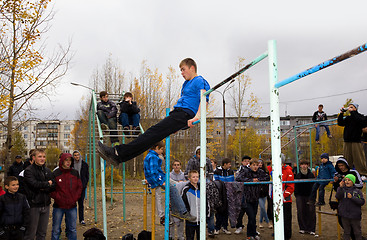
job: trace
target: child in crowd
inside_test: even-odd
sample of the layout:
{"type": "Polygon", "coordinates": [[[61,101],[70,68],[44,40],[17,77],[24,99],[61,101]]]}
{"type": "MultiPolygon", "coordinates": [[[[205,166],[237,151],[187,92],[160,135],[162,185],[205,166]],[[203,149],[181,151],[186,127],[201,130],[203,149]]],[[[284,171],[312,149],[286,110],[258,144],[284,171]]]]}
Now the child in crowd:
{"type": "MultiPolygon", "coordinates": [[[[127,92],[124,94],[124,98],[123,100],[120,104],[120,109],[119,122],[122,126],[124,131],[125,130],[130,130],[130,125],[132,125],[132,130],[140,130],[139,125],[140,120],[140,116],[139,114],[140,110],[137,105],[136,101],[133,101],[133,95],[131,92],[127,92]]],[[[131,135],[127,133],[126,135],[131,135]]]]}
{"type": "Polygon", "coordinates": [[[69,153],[62,153],[59,162],[59,168],[56,168],[53,173],[55,177],[56,183],[55,191],[51,192],[51,196],[54,200],[52,218],[52,231],[51,240],[59,240],[61,232],[61,223],[64,215],[65,215],[66,231],[67,238],[70,240],[77,240],[76,222],[77,224],[77,202],[81,195],[82,189],[82,183],[77,170],[73,169],[74,161],[73,156],[69,153]]]}
{"type": "MultiPolygon", "coordinates": [[[[172,224],[170,224],[169,229],[169,236],[170,240],[173,240],[175,235],[175,229],[177,230],[177,234],[178,240],[184,240],[184,227],[183,220],[172,216],[171,219],[172,224]]],[[[178,160],[174,160],[172,166],[173,169],[170,174],[170,178],[176,182],[180,182],[185,181],[185,177],[183,172],[181,170],[181,162],[178,160]]]]}
{"type": "MultiPolygon", "coordinates": [[[[259,228],[263,228],[262,222],[264,219],[268,226],[268,228],[272,228],[273,226],[269,221],[269,220],[265,206],[266,201],[269,196],[269,184],[261,184],[260,187],[259,201],[260,211],[259,228]]],[[[261,159],[259,159],[259,169],[260,169],[265,172],[265,174],[269,176],[269,180],[270,179],[270,175],[268,171],[268,169],[265,162],[261,159]]]]}
{"type": "MultiPolygon", "coordinates": [[[[228,158],[224,158],[222,161],[222,166],[217,167],[214,173],[214,180],[220,180],[224,182],[233,182],[234,180],[234,172],[231,168],[231,160],[228,158]]],[[[227,211],[219,212],[216,213],[216,221],[214,234],[217,235],[219,234],[219,231],[222,227],[222,231],[226,234],[230,235],[231,233],[228,229],[228,209],[227,211]]]]}
{"type": "Polygon", "coordinates": [[[354,184],[356,180],[355,175],[349,174],[344,177],[343,181],[340,182],[340,186],[337,190],[336,197],[339,201],[338,209],[338,213],[341,218],[343,225],[344,229],[344,233],[343,238],[344,240],[350,239],[352,229],[356,240],[362,240],[361,223],[361,214],[362,216],[361,208],[364,204],[365,200],[361,191],[361,190],[356,188],[354,184]]]}
{"type": "Polygon", "coordinates": [[[8,176],[5,180],[5,185],[6,191],[5,195],[0,196],[0,239],[13,240],[23,240],[24,235],[26,228],[26,224],[28,223],[29,211],[30,207],[26,198],[23,194],[18,193],[19,185],[18,179],[14,176],[8,176]]]}
{"type": "Polygon", "coordinates": [[[102,127],[103,127],[105,131],[107,129],[106,124],[110,130],[111,139],[110,139],[112,144],[118,144],[119,141],[118,138],[113,135],[117,135],[117,110],[116,105],[113,101],[109,100],[108,92],[104,91],[100,91],[100,97],[101,101],[97,103],[97,115],[102,127]]]}
{"type": "MultiPolygon", "coordinates": [[[[247,233],[247,238],[256,240],[261,238],[257,235],[256,226],[256,220],[257,210],[259,202],[261,187],[259,184],[255,184],[251,185],[245,185],[245,193],[244,198],[246,205],[245,209],[248,216],[247,233]]],[[[269,175],[265,173],[262,169],[259,169],[259,161],[255,159],[250,160],[249,171],[244,171],[236,177],[236,181],[243,182],[252,182],[269,181],[270,179],[269,175]]]]}
{"type": "MultiPolygon", "coordinates": [[[[307,204],[308,199],[312,191],[313,183],[295,183],[295,189],[294,194],[296,198],[297,214],[298,223],[299,227],[299,232],[302,234],[308,233],[312,235],[315,235],[316,220],[316,216],[315,207],[307,204]]],[[[315,177],[309,168],[308,162],[302,159],[300,162],[300,169],[299,167],[300,172],[295,175],[295,179],[314,179],[315,177]]]]}
{"type": "Polygon", "coordinates": [[[350,168],[347,161],[344,157],[339,157],[336,163],[335,168],[336,172],[334,176],[334,180],[333,187],[336,192],[340,185],[340,183],[344,178],[345,176],[349,174],[353,174],[356,178],[355,185],[357,188],[362,189],[363,187],[363,183],[360,175],[358,171],[355,170],[350,168]]]}
{"type": "MultiPolygon", "coordinates": [[[[188,173],[192,170],[196,170],[196,171],[200,172],[200,146],[196,147],[194,154],[188,161],[185,172],[185,176],[186,178],[188,177],[188,173]]],[[[206,158],[206,178],[212,180],[213,178],[213,170],[211,162],[212,161],[208,158],[206,158]]]]}
{"type": "MultiPolygon", "coordinates": [[[[159,156],[163,154],[164,150],[164,143],[161,141],[152,146],[144,160],[144,172],[146,180],[150,185],[152,189],[159,187],[165,188],[165,175],[161,168],[162,160],[159,156]]],[[[169,186],[170,194],[170,199],[172,214],[176,216],[190,221],[194,221],[195,217],[191,216],[189,212],[188,212],[182,199],[180,196],[176,187],[176,182],[170,179],[170,188],[169,186]]]]}
{"type": "MultiPolygon", "coordinates": [[[[331,179],[333,178],[336,171],[333,165],[329,160],[329,156],[328,153],[324,153],[320,155],[321,160],[321,164],[319,169],[319,173],[317,177],[317,179],[331,179]]],[[[317,192],[318,188],[319,190],[319,200],[317,204],[319,206],[325,205],[324,194],[325,196],[325,186],[327,186],[328,182],[315,182],[313,186],[311,194],[309,198],[308,204],[312,205],[316,204],[315,203],[317,192]]]]}
{"type": "MultiPolygon", "coordinates": [[[[242,160],[241,165],[238,169],[235,174],[236,176],[243,175],[245,171],[249,171],[249,163],[251,159],[251,157],[246,155],[242,157],[242,160]]],[[[243,221],[244,214],[246,213],[245,205],[241,205],[241,209],[238,217],[236,227],[235,234],[240,234],[244,228],[243,221]]]]}
{"type": "Polygon", "coordinates": [[[182,198],[185,204],[186,208],[195,219],[186,221],[186,240],[194,240],[196,232],[196,239],[199,240],[200,238],[200,191],[198,182],[199,180],[199,173],[195,170],[190,171],[188,176],[189,182],[184,188],[182,192],[182,198]]]}

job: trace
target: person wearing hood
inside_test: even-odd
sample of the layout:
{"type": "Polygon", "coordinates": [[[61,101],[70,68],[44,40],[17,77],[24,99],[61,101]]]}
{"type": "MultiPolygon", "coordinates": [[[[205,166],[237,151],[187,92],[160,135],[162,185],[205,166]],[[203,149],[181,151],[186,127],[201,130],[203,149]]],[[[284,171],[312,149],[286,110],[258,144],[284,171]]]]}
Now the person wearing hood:
{"type": "MultiPolygon", "coordinates": [[[[190,158],[188,162],[186,167],[185,174],[186,179],[188,179],[188,174],[191,170],[195,170],[199,172],[200,174],[200,146],[199,146],[195,148],[194,156],[191,158],[190,158]]],[[[212,180],[213,180],[213,171],[214,173],[213,167],[209,158],[206,158],[206,175],[207,179],[212,180]]]]}
{"type": "Polygon", "coordinates": [[[78,171],[82,184],[82,189],[81,196],[78,200],[78,204],[79,222],[80,224],[85,225],[84,216],[84,202],[86,190],[88,184],[89,178],[89,167],[87,163],[83,160],[79,151],[75,150],[73,153],[74,163],[74,169],[78,171]]]}
{"type": "Polygon", "coordinates": [[[340,183],[344,178],[346,175],[351,174],[355,176],[356,177],[355,186],[360,189],[364,188],[363,187],[363,182],[360,175],[358,171],[350,168],[347,161],[344,157],[339,157],[335,165],[335,168],[336,172],[334,176],[334,180],[333,187],[336,192],[340,185],[340,183]]]}
{"type": "Polygon", "coordinates": [[[23,171],[23,164],[22,157],[19,155],[18,154],[15,158],[15,160],[12,165],[11,167],[10,165],[8,172],[7,171],[7,176],[14,176],[18,178],[20,173],[23,171]]]}
{"type": "Polygon", "coordinates": [[[351,232],[353,231],[356,240],[362,240],[361,223],[361,218],[362,214],[361,207],[365,204],[365,199],[363,198],[363,194],[360,189],[356,188],[355,184],[356,178],[353,174],[347,174],[344,178],[340,183],[340,187],[339,187],[335,196],[339,200],[338,209],[338,214],[341,218],[341,221],[343,225],[344,231],[343,239],[351,239],[351,232]]]}
{"type": "Polygon", "coordinates": [[[66,231],[67,236],[69,240],[76,240],[77,238],[76,224],[77,218],[77,211],[76,204],[81,195],[82,189],[82,182],[80,178],[77,170],[73,169],[74,163],[74,159],[70,153],[63,153],[60,158],[59,164],[59,168],[55,169],[54,173],[56,184],[55,191],[51,192],[51,196],[54,200],[53,210],[52,217],[52,229],[51,240],[57,240],[60,238],[61,230],[61,223],[64,215],[65,215],[66,231]]]}
{"type": "Polygon", "coordinates": [[[362,133],[362,129],[367,126],[367,123],[364,116],[358,112],[359,105],[355,103],[348,104],[348,108],[342,108],[337,121],[339,126],[344,126],[344,130],[343,134],[344,142],[343,150],[345,159],[348,161],[348,165],[353,169],[353,165],[357,171],[362,175],[367,176],[367,166],[363,146],[361,141],[362,133]],[[344,118],[344,112],[349,111],[350,115],[344,118]]]}

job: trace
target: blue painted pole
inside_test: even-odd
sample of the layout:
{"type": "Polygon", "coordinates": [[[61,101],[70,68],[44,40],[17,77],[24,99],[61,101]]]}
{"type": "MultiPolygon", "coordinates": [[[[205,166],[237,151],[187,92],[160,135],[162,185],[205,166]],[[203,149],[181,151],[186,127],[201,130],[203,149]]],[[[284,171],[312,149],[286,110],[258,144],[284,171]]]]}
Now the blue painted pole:
{"type": "Polygon", "coordinates": [[[367,49],[367,43],[366,43],[354,49],[343,54],[333,58],[326,61],[299,73],[288,78],[275,84],[275,88],[279,88],[290,83],[307,76],[321,70],[336,64],[342,61],[352,57],[366,51],[367,49]]]}
{"type": "MultiPolygon", "coordinates": [[[[170,136],[166,137],[166,165],[165,167],[166,171],[166,175],[165,186],[166,184],[165,191],[165,238],[163,239],[168,240],[169,240],[169,202],[170,180],[170,136]]],[[[170,108],[166,108],[166,116],[169,116],[170,108]]]]}

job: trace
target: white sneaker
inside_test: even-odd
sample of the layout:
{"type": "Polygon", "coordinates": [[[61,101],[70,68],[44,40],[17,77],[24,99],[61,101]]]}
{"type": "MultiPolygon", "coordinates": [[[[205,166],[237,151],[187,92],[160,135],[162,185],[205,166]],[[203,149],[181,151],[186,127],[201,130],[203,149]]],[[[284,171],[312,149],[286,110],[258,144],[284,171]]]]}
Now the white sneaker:
{"type": "Polygon", "coordinates": [[[231,232],[226,229],[223,228],[222,230],[223,232],[224,233],[228,235],[231,235],[231,232]]]}
{"type": "Polygon", "coordinates": [[[219,230],[214,230],[214,235],[219,235],[219,230]]]}
{"type": "Polygon", "coordinates": [[[300,235],[301,234],[305,234],[305,231],[303,230],[299,230],[300,235]]]}
{"type": "Polygon", "coordinates": [[[263,228],[264,227],[260,222],[259,224],[259,228],[263,228]]]}
{"type": "Polygon", "coordinates": [[[274,228],[273,227],[272,223],[269,222],[268,227],[270,229],[274,228]]]}
{"type": "Polygon", "coordinates": [[[242,232],[243,228],[241,227],[240,227],[236,229],[234,233],[237,234],[243,233],[242,232]]]}

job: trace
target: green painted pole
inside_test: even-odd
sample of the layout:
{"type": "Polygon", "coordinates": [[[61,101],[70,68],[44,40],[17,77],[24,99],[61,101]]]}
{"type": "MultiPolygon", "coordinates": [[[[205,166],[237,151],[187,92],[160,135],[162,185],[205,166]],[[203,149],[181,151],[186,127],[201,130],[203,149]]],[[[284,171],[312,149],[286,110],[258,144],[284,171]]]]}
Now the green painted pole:
{"type": "MultiPolygon", "coordinates": [[[[122,167],[123,173],[122,171],[123,177],[123,181],[122,185],[123,183],[122,189],[123,187],[123,200],[122,198],[123,202],[123,222],[126,222],[126,186],[125,169],[126,165],[125,162],[123,162],[122,167]]],[[[122,144],[125,144],[125,137],[123,137],[122,140],[122,144]]]]}
{"type": "Polygon", "coordinates": [[[91,198],[92,190],[92,173],[91,175],[92,169],[92,144],[91,127],[91,111],[89,111],[88,131],[89,141],[89,152],[88,150],[89,156],[89,190],[89,206],[91,209],[92,205],[91,201],[92,197],[91,198]]]}
{"type": "Polygon", "coordinates": [[[96,152],[95,133],[95,123],[96,109],[94,99],[93,101],[95,94],[93,89],[92,91],[92,126],[93,130],[92,132],[93,138],[92,137],[93,146],[93,171],[94,189],[94,205],[95,223],[97,223],[97,194],[96,175],[96,152]]]}
{"type": "Polygon", "coordinates": [[[299,171],[298,168],[299,157],[298,156],[298,147],[297,132],[297,128],[294,128],[295,142],[295,153],[297,165],[297,171],[299,171]]]}
{"type": "Polygon", "coordinates": [[[312,171],[312,139],[311,132],[312,134],[312,129],[310,126],[309,131],[309,138],[310,152],[310,167],[312,171]]]}

